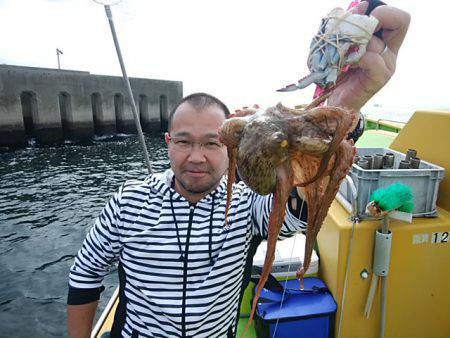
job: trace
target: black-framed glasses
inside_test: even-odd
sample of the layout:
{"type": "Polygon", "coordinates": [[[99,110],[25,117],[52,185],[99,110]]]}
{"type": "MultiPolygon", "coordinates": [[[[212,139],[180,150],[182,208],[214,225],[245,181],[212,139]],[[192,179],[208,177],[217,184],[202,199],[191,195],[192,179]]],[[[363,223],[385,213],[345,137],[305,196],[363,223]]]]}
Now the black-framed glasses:
{"type": "Polygon", "coordinates": [[[203,141],[193,141],[188,138],[184,137],[173,137],[168,135],[169,140],[173,145],[176,150],[182,152],[191,152],[193,148],[197,143],[201,151],[208,153],[213,153],[217,152],[222,149],[223,145],[218,139],[210,139],[203,141]]]}

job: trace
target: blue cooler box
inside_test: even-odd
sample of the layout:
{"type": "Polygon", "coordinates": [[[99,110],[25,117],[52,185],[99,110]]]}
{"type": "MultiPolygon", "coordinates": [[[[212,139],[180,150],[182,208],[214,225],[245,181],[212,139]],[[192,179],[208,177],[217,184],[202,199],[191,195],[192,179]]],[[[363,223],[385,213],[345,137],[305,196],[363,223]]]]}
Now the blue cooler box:
{"type": "Polygon", "coordinates": [[[303,338],[328,338],[332,337],[334,330],[334,319],[337,306],[331,294],[323,281],[317,278],[304,278],[305,290],[300,290],[300,285],[299,280],[295,279],[280,283],[286,288],[283,304],[281,308],[282,291],[271,291],[263,288],[257,307],[255,318],[255,325],[258,338],[264,337],[271,338],[275,337],[280,338],[294,337],[303,338]]]}

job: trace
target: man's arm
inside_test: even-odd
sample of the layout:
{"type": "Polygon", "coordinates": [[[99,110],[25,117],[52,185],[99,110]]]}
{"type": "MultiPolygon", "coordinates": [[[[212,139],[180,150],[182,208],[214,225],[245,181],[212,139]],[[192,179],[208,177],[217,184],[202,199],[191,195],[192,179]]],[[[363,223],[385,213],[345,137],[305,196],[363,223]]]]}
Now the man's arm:
{"type": "Polygon", "coordinates": [[[67,321],[69,337],[89,337],[91,330],[99,298],[101,293],[105,289],[102,285],[103,278],[108,272],[112,263],[117,260],[121,249],[119,225],[120,221],[120,202],[123,189],[123,185],[119,191],[108,202],[87,235],[82,247],[78,253],[70,270],[69,279],[69,286],[67,304],[67,321]]]}
{"type": "Polygon", "coordinates": [[[67,316],[68,334],[70,338],[89,338],[92,330],[92,326],[98,303],[98,300],[90,303],[79,305],[67,305],[67,316]]]}

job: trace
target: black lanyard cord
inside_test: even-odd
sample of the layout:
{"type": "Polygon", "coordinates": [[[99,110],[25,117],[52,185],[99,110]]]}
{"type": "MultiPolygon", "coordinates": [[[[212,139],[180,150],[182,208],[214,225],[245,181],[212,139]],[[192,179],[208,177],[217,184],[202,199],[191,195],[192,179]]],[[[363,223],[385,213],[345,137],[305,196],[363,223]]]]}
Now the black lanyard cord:
{"type": "Polygon", "coordinates": [[[172,214],[173,219],[176,230],[178,244],[179,248],[180,256],[180,260],[184,261],[185,258],[182,250],[180,237],[179,230],[175,214],[173,203],[173,194],[171,190],[170,192],[170,202],[172,214]]]}

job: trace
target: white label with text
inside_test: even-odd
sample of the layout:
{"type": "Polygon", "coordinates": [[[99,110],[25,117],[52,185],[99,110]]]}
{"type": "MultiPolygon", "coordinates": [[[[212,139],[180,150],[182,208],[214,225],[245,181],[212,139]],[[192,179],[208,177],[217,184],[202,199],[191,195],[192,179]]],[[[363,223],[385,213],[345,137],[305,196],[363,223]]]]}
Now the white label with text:
{"type": "Polygon", "coordinates": [[[435,232],[430,234],[426,233],[417,234],[413,234],[412,240],[412,244],[424,244],[429,243],[434,244],[449,243],[450,239],[450,232],[446,231],[447,232],[435,232]]]}

